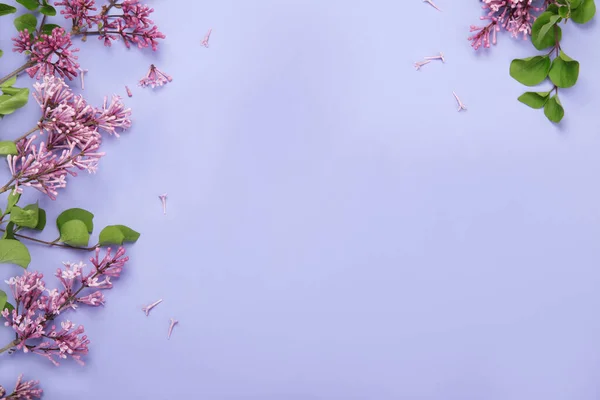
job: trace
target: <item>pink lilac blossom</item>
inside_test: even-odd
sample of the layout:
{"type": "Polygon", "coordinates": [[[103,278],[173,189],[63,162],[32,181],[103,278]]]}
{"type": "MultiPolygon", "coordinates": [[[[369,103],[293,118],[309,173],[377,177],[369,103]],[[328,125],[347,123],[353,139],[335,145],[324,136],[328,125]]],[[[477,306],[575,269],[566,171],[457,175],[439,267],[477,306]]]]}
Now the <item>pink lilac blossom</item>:
{"type": "Polygon", "coordinates": [[[544,7],[536,7],[532,5],[534,0],[482,0],[483,3],[482,8],[487,11],[485,16],[480,17],[481,20],[489,21],[487,25],[483,26],[470,25],[470,30],[473,34],[467,38],[471,43],[472,47],[476,50],[482,47],[489,48],[491,44],[497,44],[497,33],[501,28],[511,33],[514,38],[520,35],[525,39],[531,35],[531,28],[535,18],[533,12],[541,11],[544,7]]]}
{"type": "Polygon", "coordinates": [[[64,268],[57,270],[55,274],[62,286],[62,289],[47,290],[41,273],[26,271],[22,276],[14,277],[7,281],[15,299],[15,309],[1,311],[6,321],[4,325],[12,328],[16,332],[15,348],[24,352],[38,354],[50,360],[53,364],[58,365],[57,359],[70,358],[83,365],[81,357],[87,354],[89,342],[82,325],[78,326],[68,320],[61,322],[59,328],[52,322],[65,310],[76,309],[77,304],[96,306],[103,305],[105,300],[100,290],[111,288],[110,278],[118,278],[129,257],[125,255],[125,249],[120,247],[113,256],[112,250],[108,248],[104,257],[100,258],[100,248],[96,249],[95,257],[89,258],[94,269],[84,274],[85,263],[64,263],[64,268]]]}
{"type": "Polygon", "coordinates": [[[125,107],[118,96],[112,96],[110,103],[106,97],[101,108],[96,108],[88,104],[82,96],[74,94],[61,78],[46,75],[41,81],[34,84],[33,96],[43,112],[39,124],[40,135],[47,134],[46,140],[36,144],[37,135],[17,142],[18,154],[7,158],[15,190],[22,192],[22,186],[34,187],[54,200],[58,194],[57,190],[66,186],[68,175],[76,176],[78,170],[84,170],[90,173],[96,172],[99,160],[105,154],[98,151],[102,141],[101,131],[119,137],[119,132],[129,128],[131,124],[131,110],[125,107]]]}
{"type": "Polygon", "coordinates": [[[0,400],[6,399],[7,400],[29,400],[40,399],[43,394],[43,390],[38,387],[40,381],[29,380],[31,381],[22,381],[23,375],[20,375],[17,380],[15,387],[12,393],[7,396],[6,391],[1,385],[0,388],[0,400]]]}
{"type": "Polygon", "coordinates": [[[137,0],[125,0],[118,5],[113,2],[102,7],[102,11],[97,14],[93,14],[97,9],[93,0],[63,0],[54,4],[65,8],[60,12],[68,19],[72,19],[74,31],[86,34],[96,34],[100,40],[104,41],[105,46],[111,46],[112,42],[120,38],[128,49],[133,45],[142,48],[151,48],[156,52],[159,44],[158,40],[166,38],[164,34],[160,32],[150,17],[155,10],[137,0]],[[115,14],[107,12],[114,7],[121,10],[123,14],[115,14]],[[94,25],[98,27],[98,31],[89,31],[94,25]]]}
{"type": "Polygon", "coordinates": [[[57,26],[50,34],[41,34],[33,33],[33,39],[27,29],[23,30],[17,37],[12,39],[14,43],[13,51],[21,53],[26,52],[30,53],[30,60],[33,65],[26,70],[29,75],[33,78],[41,79],[46,75],[56,75],[71,80],[78,75],[76,70],[80,67],[77,61],[77,57],[73,54],[80,50],[72,47],[71,35],[62,28],[57,26]]]}
{"type": "Polygon", "coordinates": [[[152,63],[146,76],[139,81],[139,86],[143,87],[147,87],[149,86],[153,88],[162,86],[172,81],[172,77],[158,69],[153,63],[152,63]]]}

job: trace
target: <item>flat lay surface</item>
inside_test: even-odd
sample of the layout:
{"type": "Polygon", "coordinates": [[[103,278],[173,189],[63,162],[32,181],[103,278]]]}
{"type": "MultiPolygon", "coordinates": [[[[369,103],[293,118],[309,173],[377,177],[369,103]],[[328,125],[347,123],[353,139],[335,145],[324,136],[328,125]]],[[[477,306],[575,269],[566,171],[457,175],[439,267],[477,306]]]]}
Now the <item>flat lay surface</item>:
{"type": "MultiPolygon", "coordinates": [[[[600,373],[600,187],[594,177],[600,169],[600,56],[596,50],[600,31],[597,19],[584,27],[565,26],[563,44],[582,64],[578,86],[560,93],[568,113],[559,127],[516,101],[524,88],[508,75],[510,60],[536,54],[529,43],[502,33],[491,50],[474,52],[466,38],[481,14],[479,1],[435,0],[442,13],[420,1],[262,0],[152,1],[153,18],[167,36],[158,53],[125,50],[121,44],[106,48],[92,36],[84,47],[74,38],[82,68],[88,69],[83,94],[90,103],[100,105],[105,95],[119,94],[133,111],[131,130],[104,143],[107,154],[96,175],[78,178],[61,193],[61,202],[93,211],[99,225],[125,223],[143,234],[128,250],[132,260],[113,290],[107,291],[104,309],[82,309],[76,314],[93,343],[84,368],[67,359],[59,368],[32,355],[0,355],[0,378],[10,384],[19,373],[42,381],[46,400],[154,399],[263,400],[455,399],[518,400],[597,399],[600,373]],[[136,86],[152,63],[173,77],[171,84],[155,89],[136,86]],[[417,71],[412,63],[442,51],[447,62],[433,61],[417,71]],[[164,300],[146,316],[141,308],[159,299],[164,300]],[[200,44],[209,28],[213,28],[208,49],[200,44]],[[157,196],[168,192],[166,216],[157,196]],[[468,109],[458,113],[454,91],[468,109]],[[179,321],[167,341],[170,317],[179,321]],[[587,35],[566,35],[577,29],[587,31],[587,35]]],[[[50,277],[63,261],[87,260],[91,254],[32,246],[32,266],[50,277]]],[[[11,140],[27,130],[38,111],[32,101],[24,111],[3,119],[0,136],[11,140]]],[[[8,71],[20,66],[21,58],[9,51],[14,30],[7,18],[0,21],[0,47],[5,50],[2,67],[8,71]]],[[[54,215],[62,211],[41,194],[29,192],[27,196],[54,215]]],[[[22,272],[16,265],[0,268],[1,281],[22,272]]],[[[25,75],[17,81],[22,88],[34,83],[25,75]]],[[[8,330],[0,330],[3,343],[13,338],[8,330]]]]}

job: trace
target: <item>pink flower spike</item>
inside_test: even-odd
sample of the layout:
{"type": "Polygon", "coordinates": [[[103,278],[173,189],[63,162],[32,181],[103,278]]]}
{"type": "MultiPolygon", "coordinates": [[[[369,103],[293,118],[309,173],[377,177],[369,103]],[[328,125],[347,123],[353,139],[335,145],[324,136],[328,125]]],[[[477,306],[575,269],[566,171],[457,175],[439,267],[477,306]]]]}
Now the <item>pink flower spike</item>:
{"type": "Polygon", "coordinates": [[[131,98],[133,96],[131,91],[129,87],[127,86],[125,86],[126,92],[128,96],[129,97],[131,98]]]}
{"type": "Polygon", "coordinates": [[[139,81],[139,86],[144,87],[150,86],[150,87],[154,88],[158,86],[162,86],[172,81],[172,77],[158,69],[154,64],[152,64],[146,76],[139,81]]]}
{"type": "Polygon", "coordinates": [[[424,60],[426,61],[417,62],[416,61],[414,65],[416,70],[420,70],[422,66],[423,66],[431,62],[430,60],[424,60]]]}
{"type": "Polygon", "coordinates": [[[89,71],[86,69],[78,68],[79,72],[80,70],[81,89],[83,90],[85,89],[84,82],[84,75],[89,71]]]}
{"type": "Polygon", "coordinates": [[[147,315],[145,316],[149,316],[150,311],[164,300],[160,299],[142,308],[142,311],[147,315]]]}
{"type": "Polygon", "coordinates": [[[200,45],[202,45],[206,48],[210,47],[209,46],[209,41],[212,30],[212,28],[210,28],[204,38],[200,45]]]}
{"type": "Polygon", "coordinates": [[[460,99],[454,91],[453,90],[453,94],[458,104],[458,112],[462,111],[460,110],[464,110],[466,111],[467,109],[466,105],[464,105],[460,99]]]}
{"type": "Polygon", "coordinates": [[[168,334],[168,339],[170,339],[174,326],[178,324],[179,321],[176,320],[172,318],[170,320],[170,324],[168,334]]]}
{"type": "Polygon", "coordinates": [[[427,3],[437,10],[441,12],[442,10],[435,5],[432,1],[433,0],[422,0],[427,3]]]}
{"type": "Polygon", "coordinates": [[[166,215],[166,209],[167,193],[163,193],[165,194],[159,195],[159,199],[161,200],[163,209],[163,214],[166,215]]]}

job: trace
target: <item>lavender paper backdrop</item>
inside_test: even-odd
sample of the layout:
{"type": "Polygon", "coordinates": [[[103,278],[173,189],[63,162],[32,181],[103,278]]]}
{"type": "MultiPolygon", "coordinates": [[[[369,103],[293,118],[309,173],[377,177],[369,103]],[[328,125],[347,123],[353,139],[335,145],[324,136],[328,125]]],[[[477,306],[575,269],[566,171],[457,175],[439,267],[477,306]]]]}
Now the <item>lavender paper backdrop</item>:
{"type": "MultiPolygon", "coordinates": [[[[109,294],[104,309],[83,309],[70,317],[85,325],[93,344],[85,368],[67,361],[58,369],[37,356],[0,356],[0,381],[10,386],[18,372],[41,380],[48,400],[152,399],[267,400],[433,399],[438,400],[597,399],[600,388],[600,187],[597,182],[600,165],[598,22],[587,28],[566,27],[563,49],[583,64],[579,84],[561,96],[568,114],[560,128],[547,122],[542,112],[529,110],[515,100],[524,88],[507,76],[510,59],[532,55],[530,44],[502,35],[492,52],[474,53],[467,42],[468,26],[480,17],[479,2],[438,0],[442,14],[419,1],[278,0],[154,1],[155,21],[168,36],[159,53],[128,51],[118,44],[109,50],[94,40],[81,45],[80,62],[88,70],[85,95],[93,103],[136,83],[152,61],[175,78],[171,85],[156,91],[136,88],[127,103],[134,109],[135,127],[119,140],[109,140],[105,148],[108,153],[97,175],[78,178],[60,195],[60,207],[43,198],[40,203],[55,217],[62,208],[78,206],[95,211],[97,226],[123,222],[142,231],[142,239],[130,249],[131,267],[109,294]],[[441,50],[448,56],[447,64],[433,63],[416,73],[411,62],[441,50]],[[139,307],[162,296],[164,302],[146,318],[139,307]],[[455,90],[470,109],[457,114],[451,91],[455,90]],[[163,217],[157,194],[169,192],[168,215],[163,217]],[[170,341],[165,338],[170,316],[181,320],[170,341]],[[209,50],[199,46],[206,29],[214,28],[209,50]]],[[[32,267],[51,275],[62,260],[80,260],[81,254],[34,247],[32,267]]],[[[29,128],[38,111],[32,106],[0,123],[1,137],[14,137],[29,128]]],[[[10,49],[11,21],[0,18],[0,48],[10,49]]],[[[16,67],[22,58],[7,52],[0,62],[2,73],[16,67]]],[[[1,266],[0,279],[19,273],[19,267],[1,266]]],[[[8,330],[0,330],[0,340],[10,339],[8,330]]]]}

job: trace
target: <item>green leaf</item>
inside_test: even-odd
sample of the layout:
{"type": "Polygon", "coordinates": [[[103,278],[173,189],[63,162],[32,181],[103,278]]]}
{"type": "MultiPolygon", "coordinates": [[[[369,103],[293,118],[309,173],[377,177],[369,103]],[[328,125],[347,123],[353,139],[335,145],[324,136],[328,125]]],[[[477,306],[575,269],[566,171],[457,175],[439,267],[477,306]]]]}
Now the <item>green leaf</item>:
{"type": "Polygon", "coordinates": [[[532,26],[532,42],[536,48],[536,49],[541,50],[554,46],[556,42],[561,40],[562,35],[562,31],[556,24],[561,17],[550,12],[546,11],[538,17],[532,26]]]}
{"type": "Polygon", "coordinates": [[[56,14],[57,13],[55,8],[49,5],[43,5],[40,9],[40,13],[47,16],[55,16],[56,14]]]}
{"type": "Polygon", "coordinates": [[[18,3],[22,5],[29,10],[36,10],[39,6],[39,2],[36,0],[17,0],[17,4],[18,3]]]}
{"type": "Polygon", "coordinates": [[[15,225],[13,222],[9,222],[6,227],[5,231],[2,237],[2,239],[15,239],[14,233],[14,229],[15,225]]]}
{"type": "Polygon", "coordinates": [[[510,67],[510,75],[519,82],[527,86],[534,86],[542,82],[547,76],[550,69],[551,63],[549,56],[536,56],[523,59],[516,59],[511,62],[510,67]]]}
{"type": "Polygon", "coordinates": [[[12,209],[17,203],[19,200],[21,196],[21,194],[16,192],[13,189],[9,195],[7,201],[7,205],[5,213],[6,214],[10,213],[12,209]]]}
{"type": "Polygon", "coordinates": [[[25,14],[19,17],[14,20],[14,24],[17,30],[20,31],[27,29],[29,33],[35,32],[37,25],[37,18],[32,14],[25,14]]]}
{"type": "Polygon", "coordinates": [[[0,16],[5,15],[11,14],[16,12],[18,10],[14,7],[3,3],[0,3],[0,16]]]}
{"type": "Polygon", "coordinates": [[[6,306],[8,296],[7,295],[3,290],[0,290],[0,311],[3,311],[5,308],[5,304],[6,306]]]}
{"type": "Polygon", "coordinates": [[[570,8],[567,6],[562,6],[564,7],[559,7],[558,12],[559,16],[563,18],[569,18],[570,14],[570,8]]]}
{"type": "Polygon", "coordinates": [[[559,88],[569,88],[575,85],[578,79],[580,63],[574,60],[573,60],[561,51],[558,57],[553,60],[549,75],[550,80],[559,88]]]}
{"type": "Polygon", "coordinates": [[[549,99],[546,103],[544,107],[544,113],[549,120],[556,123],[560,122],[564,116],[564,109],[562,106],[558,97],[558,95],[555,95],[549,99]]]}
{"type": "Polygon", "coordinates": [[[60,233],[60,241],[66,244],[73,246],[83,247],[88,245],[90,235],[89,235],[87,226],[82,220],[73,219],[66,222],[59,227],[60,233]]]}
{"type": "Polygon", "coordinates": [[[27,104],[29,96],[29,88],[22,88],[24,89],[19,89],[18,93],[0,100],[0,114],[6,115],[10,114],[27,104]]]}
{"type": "Polygon", "coordinates": [[[100,233],[99,238],[99,244],[102,245],[115,244],[120,245],[126,242],[135,242],[139,239],[140,235],[139,233],[128,227],[123,225],[113,225],[105,227],[100,233]]]}
{"type": "Polygon", "coordinates": [[[38,225],[39,213],[39,208],[37,203],[35,204],[31,204],[23,208],[16,206],[13,207],[10,214],[10,221],[19,226],[29,228],[34,228],[38,225]]]}
{"type": "Polygon", "coordinates": [[[536,109],[542,109],[548,100],[550,92],[526,92],[517,99],[524,104],[528,105],[530,107],[536,109]]]}
{"type": "Polygon", "coordinates": [[[37,230],[41,231],[45,228],[47,220],[47,217],[45,209],[39,208],[38,221],[38,223],[34,229],[37,230]]]}
{"type": "Polygon", "coordinates": [[[55,28],[60,27],[59,25],[55,24],[44,24],[41,29],[42,34],[46,34],[50,35],[55,28]]]}
{"type": "Polygon", "coordinates": [[[571,19],[575,22],[579,24],[584,24],[590,21],[594,16],[596,12],[596,8],[594,0],[583,0],[582,4],[571,12],[571,19]]]}
{"type": "Polygon", "coordinates": [[[0,88],[4,88],[13,86],[16,82],[17,78],[16,75],[6,81],[4,83],[0,84],[0,88]]]}
{"type": "Polygon", "coordinates": [[[14,155],[18,154],[18,152],[16,146],[13,141],[0,141],[0,155],[14,155]]]}
{"type": "Polygon", "coordinates": [[[546,12],[549,12],[553,14],[558,14],[558,6],[555,4],[549,4],[546,10],[546,12]]]}
{"type": "Polygon", "coordinates": [[[14,309],[14,307],[11,303],[7,302],[6,301],[4,308],[8,310],[10,312],[12,312],[14,309]]]}
{"type": "Polygon", "coordinates": [[[0,239],[0,263],[16,264],[23,268],[27,268],[31,261],[31,257],[27,247],[18,241],[13,239],[0,239]]]}
{"type": "Polygon", "coordinates": [[[576,9],[577,8],[582,4],[582,0],[571,0],[570,2],[570,6],[572,10],[576,9]]]}
{"type": "Polygon", "coordinates": [[[80,208],[71,208],[63,212],[58,216],[56,221],[59,231],[62,232],[61,227],[66,223],[72,220],[79,220],[85,223],[87,228],[87,232],[90,233],[93,231],[93,219],[94,215],[88,211],[80,208]]]}

